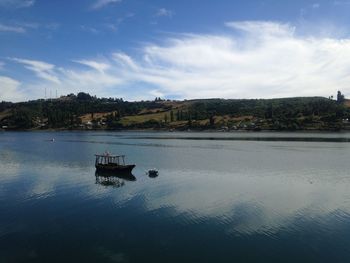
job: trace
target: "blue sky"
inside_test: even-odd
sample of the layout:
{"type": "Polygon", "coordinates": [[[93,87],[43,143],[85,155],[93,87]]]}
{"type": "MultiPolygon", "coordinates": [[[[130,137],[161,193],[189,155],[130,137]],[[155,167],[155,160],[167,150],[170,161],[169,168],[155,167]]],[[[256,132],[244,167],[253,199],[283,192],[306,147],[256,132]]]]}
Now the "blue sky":
{"type": "Polygon", "coordinates": [[[350,0],[294,1],[261,0],[243,1],[223,0],[219,1],[199,0],[168,1],[154,0],[0,0],[0,100],[18,101],[45,97],[45,88],[48,95],[57,93],[61,95],[83,91],[99,96],[122,97],[128,100],[152,99],[157,96],[173,99],[185,99],[214,97],[227,98],[264,98],[297,96],[334,95],[338,89],[346,94],[350,93],[350,44],[348,24],[350,24],[350,0]]]}

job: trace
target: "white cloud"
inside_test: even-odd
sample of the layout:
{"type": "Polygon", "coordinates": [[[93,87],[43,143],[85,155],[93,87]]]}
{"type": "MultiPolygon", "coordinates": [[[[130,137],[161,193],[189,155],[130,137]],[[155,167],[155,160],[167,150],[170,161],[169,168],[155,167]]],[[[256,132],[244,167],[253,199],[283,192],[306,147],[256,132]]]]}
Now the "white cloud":
{"type": "Polygon", "coordinates": [[[98,0],[92,5],[92,9],[99,9],[104,7],[110,4],[117,3],[121,2],[123,0],[98,0]]]}
{"type": "Polygon", "coordinates": [[[23,59],[15,58],[8,58],[11,60],[15,62],[23,64],[27,69],[33,71],[39,78],[52,82],[56,83],[60,83],[60,82],[57,76],[55,75],[54,70],[55,66],[51,64],[45,62],[34,60],[23,59]]]}
{"type": "Polygon", "coordinates": [[[92,93],[96,93],[97,92],[102,94],[107,95],[106,90],[104,90],[112,87],[116,87],[123,82],[123,80],[112,74],[106,74],[102,72],[94,70],[95,71],[73,70],[65,70],[62,77],[64,77],[63,82],[62,88],[66,91],[68,86],[68,90],[71,88],[76,91],[88,91],[92,93]]]}
{"type": "MultiPolygon", "coordinates": [[[[264,98],[298,96],[329,96],[340,90],[346,95],[350,95],[350,39],[320,36],[301,36],[297,34],[294,26],[275,22],[253,21],[231,22],[225,24],[232,29],[222,35],[185,34],[166,39],[162,44],[146,44],[139,50],[139,54],[132,56],[121,52],[113,53],[108,57],[102,59],[83,59],[75,60],[82,66],[71,68],[67,67],[61,69],[44,62],[15,59],[11,60],[24,64],[27,69],[33,70],[40,79],[48,81],[63,93],[83,91],[89,92],[98,96],[123,96],[127,99],[149,99],[154,98],[154,94],[162,94],[166,97],[187,98],[210,98],[214,97],[229,98],[264,98]]],[[[35,89],[36,84],[32,83],[31,89],[35,89]]],[[[39,86],[46,85],[42,81],[39,86]]]]}
{"type": "Polygon", "coordinates": [[[291,36],[294,34],[295,28],[289,24],[285,23],[284,24],[270,21],[244,21],[242,22],[229,22],[225,23],[225,25],[233,29],[240,30],[244,32],[249,33],[256,35],[271,36],[271,35],[278,36],[291,36]]]}
{"type": "Polygon", "coordinates": [[[0,0],[0,7],[9,8],[25,8],[33,6],[35,4],[35,0],[0,0]]]}
{"type": "Polygon", "coordinates": [[[120,53],[114,53],[112,54],[112,58],[123,67],[128,67],[132,70],[137,71],[139,68],[137,64],[135,63],[131,57],[124,53],[120,53]]]}
{"type": "Polygon", "coordinates": [[[314,3],[310,6],[314,9],[318,9],[320,6],[320,4],[318,3],[314,3]]]}
{"type": "Polygon", "coordinates": [[[165,8],[161,8],[159,9],[158,9],[155,16],[160,17],[171,17],[173,16],[173,12],[172,11],[165,8]]]}
{"type": "Polygon", "coordinates": [[[19,89],[19,88],[21,84],[20,82],[14,79],[4,76],[0,76],[0,101],[19,101],[24,99],[25,97],[19,89]]]}
{"type": "Polygon", "coordinates": [[[25,28],[24,28],[20,26],[12,26],[1,24],[0,25],[0,32],[7,32],[20,33],[24,33],[26,32],[25,28]]]}
{"type": "Polygon", "coordinates": [[[88,92],[91,94],[101,94],[101,96],[110,96],[117,95],[114,88],[119,86],[125,81],[121,78],[113,71],[108,71],[110,67],[108,63],[104,63],[100,61],[88,60],[76,60],[75,62],[84,66],[84,67],[76,69],[62,68],[42,61],[17,58],[8,58],[10,61],[24,65],[25,68],[35,73],[36,77],[37,78],[29,77],[25,81],[24,87],[27,92],[27,99],[43,98],[43,91],[47,88],[58,91],[59,95],[64,95],[70,93],[76,93],[82,91],[88,92]]]}
{"type": "Polygon", "coordinates": [[[107,70],[110,66],[109,64],[101,62],[99,62],[91,60],[74,60],[72,61],[86,66],[87,66],[96,70],[100,72],[103,72],[107,70]]]}
{"type": "MultiPolygon", "coordinates": [[[[328,96],[339,89],[349,93],[348,83],[350,79],[349,73],[350,65],[350,39],[339,39],[295,36],[295,27],[285,24],[281,24],[273,22],[248,21],[242,22],[227,23],[231,28],[247,34],[239,35],[235,33],[223,35],[187,35],[172,39],[163,45],[149,45],[144,48],[143,55],[144,59],[138,61],[139,67],[143,69],[141,73],[137,71],[132,78],[151,84],[158,88],[158,91],[168,95],[175,94],[183,98],[201,98],[212,97],[235,98],[259,98],[319,95],[328,96]]],[[[131,70],[127,70],[129,75],[131,70]]]]}
{"type": "Polygon", "coordinates": [[[3,61],[0,61],[0,70],[2,70],[4,68],[5,64],[3,61]]]}

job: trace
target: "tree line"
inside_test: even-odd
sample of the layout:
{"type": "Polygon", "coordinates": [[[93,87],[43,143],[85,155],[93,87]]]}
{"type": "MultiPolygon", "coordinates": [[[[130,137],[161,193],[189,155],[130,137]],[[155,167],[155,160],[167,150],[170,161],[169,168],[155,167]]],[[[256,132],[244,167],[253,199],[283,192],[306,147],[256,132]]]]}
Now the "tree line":
{"type": "Polygon", "coordinates": [[[153,110],[164,112],[164,121],[149,120],[134,127],[157,128],[165,127],[174,122],[186,122],[188,127],[204,126],[198,122],[207,120],[204,128],[214,127],[216,116],[229,116],[233,117],[248,116],[264,120],[274,129],[301,129],[307,123],[311,123],[316,119],[330,126],[339,125],[345,119],[349,117],[349,110],[344,106],[345,96],[339,91],[336,99],[320,97],[301,97],[277,99],[238,99],[232,100],[216,99],[193,100],[182,102],[178,101],[172,104],[160,98],[150,101],[127,102],[120,98],[98,98],[87,93],[70,94],[59,99],[43,100],[44,99],[18,103],[0,102],[0,112],[8,112],[0,120],[0,125],[16,129],[29,129],[40,125],[44,128],[74,128],[81,124],[80,116],[87,114],[92,114],[100,112],[110,112],[105,121],[108,128],[115,129],[125,128],[121,121],[124,116],[141,115],[153,110]]]}

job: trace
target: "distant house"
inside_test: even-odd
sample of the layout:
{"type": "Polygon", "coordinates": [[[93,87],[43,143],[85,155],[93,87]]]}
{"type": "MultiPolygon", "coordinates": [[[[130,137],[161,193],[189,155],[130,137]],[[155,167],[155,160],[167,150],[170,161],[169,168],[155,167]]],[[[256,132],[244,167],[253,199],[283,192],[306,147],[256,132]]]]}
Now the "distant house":
{"type": "Polygon", "coordinates": [[[85,128],[90,129],[94,128],[93,127],[93,123],[90,121],[89,121],[85,123],[85,128]]]}

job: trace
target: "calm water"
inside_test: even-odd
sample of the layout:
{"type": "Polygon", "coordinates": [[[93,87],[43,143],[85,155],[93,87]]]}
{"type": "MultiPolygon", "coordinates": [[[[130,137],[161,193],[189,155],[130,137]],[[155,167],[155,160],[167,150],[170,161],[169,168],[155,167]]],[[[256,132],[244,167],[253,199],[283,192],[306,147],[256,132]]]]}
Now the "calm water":
{"type": "Polygon", "coordinates": [[[0,262],[232,262],[350,262],[350,134],[304,133],[295,134],[281,133],[154,133],[64,132],[4,133],[0,134],[0,262]],[[129,181],[119,177],[107,182],[103,177],[95,177],[94,154],[107,151],[117,154],[126,154],[129,162],[137,164],[133,174],[137,180],[129,181]],[[161,174],[156,178],[148,178],[144,170],[157,167],[161,174]]]}

